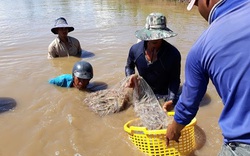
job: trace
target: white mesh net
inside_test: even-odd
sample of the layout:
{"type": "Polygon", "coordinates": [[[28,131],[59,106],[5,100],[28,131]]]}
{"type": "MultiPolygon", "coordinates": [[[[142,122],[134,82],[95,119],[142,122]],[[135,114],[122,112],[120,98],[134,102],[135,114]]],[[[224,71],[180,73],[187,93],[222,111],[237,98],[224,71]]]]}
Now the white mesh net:
{"type": "Polygon", "coordinates": [[[110,114],[117,113],[125,109],[131,105],[131,103],[130,94],[128,93],[130,89],[125,87],[125,83],[126,83],[128,78],[125,78],[113,87],[114,88],[103,90],[98,91],[88,94],[88,96],[84,99],[84,103],[88,105],[90,109],[96,113],[100,116],[105,116],[110,114]]]}
{"type": "Polygon", "coordinates": [[[143,125],[144,126],[148,128],[149,130],[158,129],[162,129],[166,128],[168,124],[167,117],[166,113],[163,110],[159,102],[156,97],[151,88],[147,83],[142,77],[138,77],[137,81],[138,83],[135,87],[133,93],[134,110],[139,117],[143,125]]]}
{"type": "Polygon", "coordinates": [[[84,102],[89,106],[91,110],[98,114],[100,116],[104,116],[110,114],[117,113],[128,108],[132,103],[134,106],[134,110],[136,114],[140,119],[142,126],[143,126],[150,130],[159,129],[165,129],[168,123],[168,119],[166,114],[161,107],[161,106],[155,95],[150,87],[147,83],[142,77],[138,77],[135,83],[134,89],[131,93],[131,89],[127,88],[126,85],[130,77],[124,79],[117,84],[112,88],[91,93],[85,98],[84,102]]]}

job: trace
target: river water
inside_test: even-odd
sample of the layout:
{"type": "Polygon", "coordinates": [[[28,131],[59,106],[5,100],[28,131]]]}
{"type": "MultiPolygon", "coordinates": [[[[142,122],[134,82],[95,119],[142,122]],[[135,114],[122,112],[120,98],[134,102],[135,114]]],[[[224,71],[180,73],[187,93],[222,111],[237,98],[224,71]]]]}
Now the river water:
{"type": "MultiPolygon", "coordinates": [[[[81,59],[88,61],[94,66],[94,77],[91,81],[106,84],[109,89],[125,77],[124,68],[129,49],[137,41],[134,32],[144,26],[147,15],[152,12],[160,12],[167,16],[168,27],[179,35],[166,40],[178,48],[182,56],[182,69],[181,74],[182,84],[185,80],[184,70],[186,55],[193,44],[208,25],[195,8],[191,11],[186,10],[187,3],[178,1],[156,0],[43,0],[36,1],[26,0],[8,1],[2,0],[0,4],[0,26],[1,30],[0,47],[0,97],[11,97],[17,100],[17,105],[14,110],[0,114],[0,156],[119,156],[140,156],[144,155],[131,143],[123,129],[123,125],[128,121],[135,118],[133,107],[122,112],[104,117],[100,117],[90,111],[83,101],[88,93],[79,91],[73,88],[67,89],[49,85],[47,80],[61,74],[70,73],[74,63],[81,59]],[[65,17],[70,25],[74,26],[75,30],[68,35],[78,38],[85,52],[82,58],[69,57],[47,60],[47,48],[50,42],[56,37],[50,30],[54,24],[54,20],[61,16],[65,17]]],[[[197,149],[190,155],[205,156],[212,156],[217,154],[222,143],[222,137],[217,122],[222,106],[221,101],[211,82],[197,115],[197,149]]]]}

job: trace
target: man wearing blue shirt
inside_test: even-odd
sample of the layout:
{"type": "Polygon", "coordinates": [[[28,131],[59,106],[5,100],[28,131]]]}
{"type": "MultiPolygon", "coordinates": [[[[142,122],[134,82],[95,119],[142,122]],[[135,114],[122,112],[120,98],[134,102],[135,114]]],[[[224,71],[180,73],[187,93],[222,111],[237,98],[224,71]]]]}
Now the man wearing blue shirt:
{"type": "Polygon", "coordinates": [[[185,69],[185,82],[183,86],[182,93],[175,107],[174,121],[168,127],[166,137],[167,144],[169,144],[169,140],[173,140],[178,141],[181,134],[180,132],[195,116],[199,108],[199,105],[207,89],[207,85],[210,78],[223,102],[224,106],[219,120],[219,124],[224,138],[224,145],[223,145],[219,155],[222,156],[250,155],[250,97],[250,12],[250,0],[192,0],[187,9],[190,10],[193,5],[197,5],[200,13],[209,23],[210,25],[207,30],[203,33],[191,49],[187,57],[185,69]]]}
{"type": "Polygon", "coordinates": [[[89,82],[93,77],[93,69],[91,64],[87,62],[82,60],[75,63],[73,68],[72,70],[72,74],[64,74],[57,77],[53,78],[49,80],[49,83],[52,84],[63,87],[68,87],[66,88],[74,87],[80,90],[86,89],[86,88],[89,83],[89,82]]]}

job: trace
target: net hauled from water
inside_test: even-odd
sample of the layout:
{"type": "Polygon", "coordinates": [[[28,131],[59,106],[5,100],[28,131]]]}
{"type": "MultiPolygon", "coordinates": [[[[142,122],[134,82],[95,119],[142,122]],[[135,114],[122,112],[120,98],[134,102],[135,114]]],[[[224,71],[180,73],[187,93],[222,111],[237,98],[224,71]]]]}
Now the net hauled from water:
{"type": "Polygon", "coordinates": [[[165,129],[168,124],[168,119],[166,114],[163,110],[158,100],[153,92],[151,88],[147,83],[142,77],[138,76],[136,80],[134,88],[132,92],[131,89],[127,88],[126,85],[130,77],[125,78],[110,89],[102,90],[92,93],[91,93],[84,99],[84,103],[86,103],[89,107],[89,108],[100,116],[104,116],[120,112],[133,105],[135,113],[140,119],[140,124],[150,130],[161,129],[165,129]]]}

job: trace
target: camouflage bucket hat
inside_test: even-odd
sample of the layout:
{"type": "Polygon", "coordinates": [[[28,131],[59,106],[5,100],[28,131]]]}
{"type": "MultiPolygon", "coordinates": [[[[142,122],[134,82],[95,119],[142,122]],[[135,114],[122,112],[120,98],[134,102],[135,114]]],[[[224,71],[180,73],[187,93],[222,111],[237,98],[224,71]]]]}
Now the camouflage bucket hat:
{"type": "Polygon", "coordinates": [[[152,40],[163,39],[173,37],[177,35],[177,34],[173,32],[173,31],[168,28],[167,27],[166,17],[163,14],[159,13],[151,13],[146,19],[146,23],[144,28],[135,32],[136,37],[141,40],[147,41],[152,40]]]}

